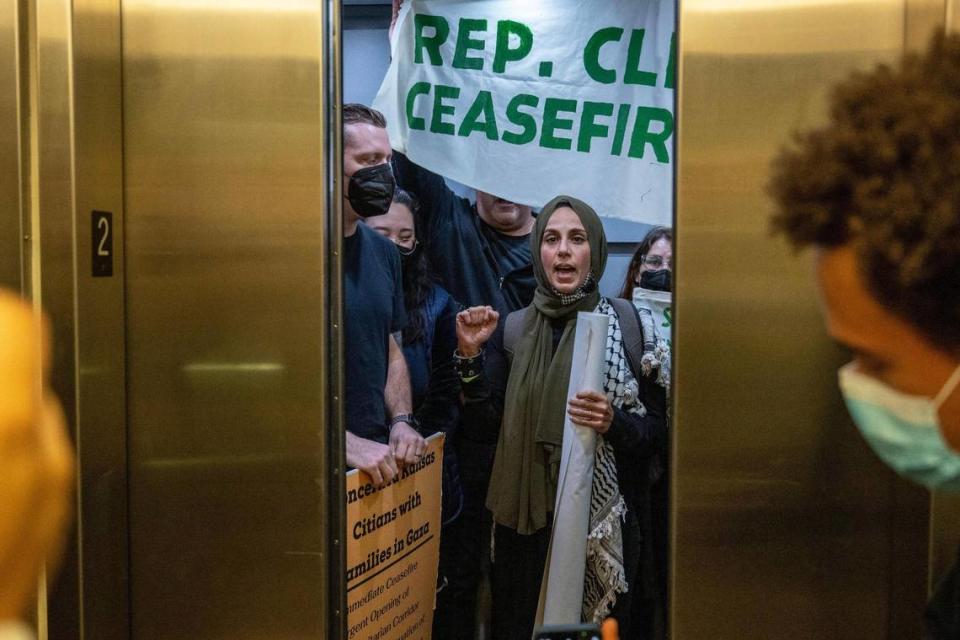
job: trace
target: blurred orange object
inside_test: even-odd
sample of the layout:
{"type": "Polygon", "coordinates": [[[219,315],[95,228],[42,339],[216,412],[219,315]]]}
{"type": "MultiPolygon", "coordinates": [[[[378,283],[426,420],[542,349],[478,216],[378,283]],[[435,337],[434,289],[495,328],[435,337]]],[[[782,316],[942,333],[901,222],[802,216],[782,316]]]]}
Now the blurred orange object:
{"type": "Polygon", "coordinates": [[[619,640],[619,630],[617,621],[612,618],[607,618],[603,623],[601,628],[602,640],[619,640]]]}
{"type": "Polygon", "coordinates": [[[58,561],[70,510],[74,464],[73,454],[66,434],[63,414],[55,397],[44,389],[50,366],[50,340],[48,326],[27,303],[11,293],[0,291],[0,445],[0,515],[0,623],[18,619],[35,593],[37,579],[43,566],[54,567],[58,561]]]}

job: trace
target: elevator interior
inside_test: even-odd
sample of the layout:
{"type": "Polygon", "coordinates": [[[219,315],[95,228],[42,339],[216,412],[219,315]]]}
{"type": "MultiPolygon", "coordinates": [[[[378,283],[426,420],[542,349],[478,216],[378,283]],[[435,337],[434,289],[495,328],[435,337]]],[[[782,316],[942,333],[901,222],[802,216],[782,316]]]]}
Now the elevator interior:
{"type": "MultiPolygon", "coordinates": [[[[390,3],[307,0],[0,0],[0,285],[21,291],[52,315],[55,331],[55,389],[64,405],[79,455],[77,518],[60,575],[41,595],[40,630],[49,638],[345,638],[342,613],[340,355],[338,103],[342,76],[369,73],[360,42],[380,28],[390,3]]],[[[958,14],[954,0],[685,0],[678,8],[679,54],[677,166],[671,637],[676,638],[917,638],[928,579],[938,574],[958,539],[948,499],[929,496],[892,476],[857,438],[836,392],[834,370],[844,359],[822,330],[808,262],[766,234],[769,204],[763,191],[769,159],[793,129],[820,121],[831,82],[922,45],[932,30],[953,27],[958,14]]]]}

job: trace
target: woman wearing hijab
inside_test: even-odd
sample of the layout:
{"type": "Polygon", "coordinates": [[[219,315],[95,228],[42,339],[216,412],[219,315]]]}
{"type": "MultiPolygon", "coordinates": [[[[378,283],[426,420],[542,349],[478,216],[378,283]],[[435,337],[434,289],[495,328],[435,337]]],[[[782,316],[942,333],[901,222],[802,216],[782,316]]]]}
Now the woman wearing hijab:
{"type": "Polygon", "coordinates": [[[631,371],[615,309],[596,289],[606,264],[607,246],[601,221],[589,205],[571,197],[559,196],[543,207],[530,238],[537,287],[532,304],[522,311],[521,331],[509,354],[503,347],[503,331],[496,331],[499,316],[491,307],[475,307],[457,314],[458,351],[455,358],[465,400],[464,427],[498,444],[486,502],[495,523],[492,576],[493,608],[493,638],[527,640],[531,638],[549,544],[566,414],[576,426],[592,428],[598,435],[595,457],[582,611],[583,621],[598,621],[611,614],[618,619],[624,638],[642,637],[629,624],[629,596],[635,588],[640,555],[639,522],[634,510],[627,508],[645,490],[649,459],[666,435],[664,389],[631,371]],[[611,317],[607,339],[605,393],[582,392],[566,403],[577,317],[579,311],[602,313],[611,317]]]}

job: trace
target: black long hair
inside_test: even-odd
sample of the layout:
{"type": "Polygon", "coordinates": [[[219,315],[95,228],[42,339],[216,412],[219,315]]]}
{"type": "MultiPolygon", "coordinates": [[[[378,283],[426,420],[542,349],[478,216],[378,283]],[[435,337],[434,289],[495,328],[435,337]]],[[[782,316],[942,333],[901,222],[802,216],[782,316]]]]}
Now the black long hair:
{"type": "Polygon", "coordinates": [[[420,240],[421,234],[421,225],[419,219],[419,202],[414,195],[398,187],[395,191],[392,202],[405,206],[411,211],[414,222],[415,235],[417,239],[412,255],[403,256],[402,280],[405,308],[408,321],[402,333],[402,342],[404,346],[414,343],[423,338],[425,333],[426,317],[425,302],[435,281],[420,240]]]}

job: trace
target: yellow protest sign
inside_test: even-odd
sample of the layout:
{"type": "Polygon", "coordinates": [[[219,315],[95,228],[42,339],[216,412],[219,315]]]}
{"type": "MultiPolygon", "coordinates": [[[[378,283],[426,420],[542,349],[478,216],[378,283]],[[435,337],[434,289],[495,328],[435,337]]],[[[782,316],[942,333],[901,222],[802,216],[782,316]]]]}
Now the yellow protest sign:
{"type": "Polygon", "coordinates": [[[383,487],[374,486],[367,474],[355,470],[346,475],[347,510],[347,569],[348,639],[353,640],[430,640],[439,552],[443,434],[438,434],[428,439],[428,448],[420,461],[403,469],[395,480],[383,487]]]}

